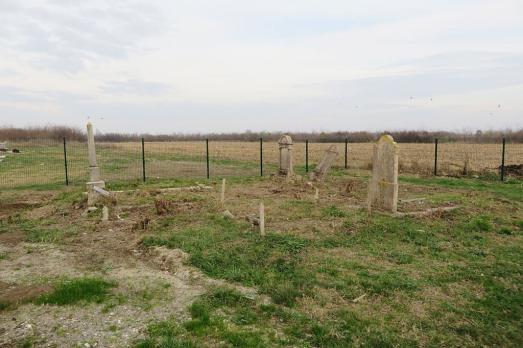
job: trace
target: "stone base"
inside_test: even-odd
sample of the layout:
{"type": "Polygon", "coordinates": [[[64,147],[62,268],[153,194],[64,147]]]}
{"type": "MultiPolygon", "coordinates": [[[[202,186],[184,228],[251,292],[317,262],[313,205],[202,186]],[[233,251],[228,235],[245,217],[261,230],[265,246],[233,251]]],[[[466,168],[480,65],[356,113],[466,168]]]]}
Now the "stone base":
{"type": "Polygon", "coordinates": [[[99,178],[101,177],[100,172],[100,168],[96,166],[91,166],[93,167],[89,167],[89,172],[90,176],[89,177],[92,183],[93,182],[98,182],[102,179],[99,178]]]}
{"type": "Polygon", "coordinates": [[[99,197],[100,197],[99,193],[94,190],[94,187],[105,188],[105,182],[103,181],[92,181],[94,182],[89,182],[85,185],[87,185],[88,201],[87,203],[89,207],[96,205],[97,202],[99,197]]]}

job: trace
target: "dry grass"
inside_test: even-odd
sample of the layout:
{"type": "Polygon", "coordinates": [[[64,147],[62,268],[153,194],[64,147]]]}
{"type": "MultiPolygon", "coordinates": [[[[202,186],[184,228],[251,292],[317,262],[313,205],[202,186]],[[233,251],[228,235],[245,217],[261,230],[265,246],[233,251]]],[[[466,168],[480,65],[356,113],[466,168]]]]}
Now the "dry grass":
{"type": "MultiPolygon", "coordinates": [[[[501,146],[497,144],[482,144],[450,143],[439,145],[438,158],[438,167],[442,174],[463,174],[465,167],[469,173],[478,173],[491,170],[496,171],[501,162],[501,146]]],[[[434,144],[400,144],[400,167],[402,171],[413,173],[424,173],[433,171],[434,159],[434,144]]],[[[212,158],[255,163],[259,162],[260,154],[259,143],[253,142],[210,142],[209,149],[212,158]]],[[[205,143],[200,141],[191,142],[159,142],[146,144],[147,152],[155,154],[182,154],[203,158],[205,157],[205,143]]],[[[370,169],[372,161],[373,143],[350,143],[348,149],[348,167],[355,169],[370,169]]],[[[333,144],[337,147],[339,154],[335,163],[338,167],[344,166],[344,143],[309,143],[309,166],[318,163],[326,150],[333,144]]],[[[523,159],[523,144],[509,144],[506,150],[506,164],[519,164],[523,159]]],[[[263,147],[264,163],[278,163],[278,146],[276,142],[264,142],[263,147]]],[[[300,166],[305,166],[305,143],[295,143],[293,148],[294,164],[300,166]]],[[[136,148],[136,143],[116,143],[107,145],[119,150],[136,148]]]]}
{"type": "MultiPolygon", "coordinates": [[[[63,145],[60,141],[48,141],[9,143],[9,147],[20,149],[21,154],[1,153],[6,157],[0,160],[0,187],[9,187],[40,184],[61,184],[65,181],[63,145]]],[[[206,177],[206,149],[204,141],[177,142],[145,142],[146,169],[147,177],[154,179],[166,179],[186,177],[206,177]]],[[[501,161],[501,146],[497,144],[482,144],[444,143],[439,145],[438,175],[462,175],[488,173],[496,173],[501,161]]],[[[260,146],[258,142],[210,141],[209,146],[211,176],[250,176],[259,174],[260,146]]],[[[141,142],[124,142],[122,143],[98,143],[97,148],[99,164],[104,178],[109,181],[140,180],[142,176],[141,142]]],[[[400,173],[432,174],[434,163],[434,144],[400,144],[400,173]]],[[[85,143],[72,142],[67,145],[68,168],[70,182],[83,183],[87,178],[87,151],[85,143]]],[[[366,170],[371,169],[373,143],[350,143],[348,149],[348,168],[366,170]]],[[[318,163],[323,155],[324,151],[332,145],[336,146],[339,152],[334,166],[344,167],[344,143],[309,143],[309,169],[318,163]]],[[[278,162],[278,146],[276,142],[264,142],[263,147],[263,160],[266,174],[273,172],[278,162]]],[[[523,144],[508,144],[506,150],[506,165],[523,163],[523,144]]],[[[298,172],[304,171],[306,154],[304,142],[294,144],[293,153],[295,166],[298,172]]]]}

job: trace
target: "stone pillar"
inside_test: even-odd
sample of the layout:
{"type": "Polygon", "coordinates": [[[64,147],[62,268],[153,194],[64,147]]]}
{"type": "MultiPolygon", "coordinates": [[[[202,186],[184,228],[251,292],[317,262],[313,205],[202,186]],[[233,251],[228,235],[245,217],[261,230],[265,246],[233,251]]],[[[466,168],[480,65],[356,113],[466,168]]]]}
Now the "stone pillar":
{"type": "Polygon", "coordinates": [[[292,139],[289,135],[285,135],[280,138],[278,142],[279,146],[279,175],[288,176],[293,176],[292,151],[292,139]]]}
{"type": "Polygon", "coordinates": [[[390,135],[382,135],[374,146],[374,151],[372,177],[369,182],[367,203],[369,213],[373,207],[386,210],[395,213],[397,212],[398,190],[398,159],[399,147],[390,135]]]}
{"type": "Polygon", "coordinates": [[[95,182],[100,181],[100,171],[97,162],[95,144],[93,129],[92,124],[89,122],[87,125],[87,134],[88,152],[89,166],[90,182],[95,182]]]}
{"type": "Polygon", "coordinates": [[[101,179],[100,174],[100,170],[97,164],[95,144],[93,129],[92,124],[89,122],[87,125],[87,140],[88,148],[89,170],[89,182],[87,183],[88,195],[88,206],[92,206],[96,204],[97,199],[99,195],[94,189],[94,186],[101,188],[105,188],[105,182],[101,179]]]}
{"type": "Polygon", "coordinates": [[[336,145],[332,145],[326,150],[322,159],[319,164],[311,174],[311,180],[323,180],[326,174],[331,167],[335,160],[338,155],[338,150],[336,145]]]}

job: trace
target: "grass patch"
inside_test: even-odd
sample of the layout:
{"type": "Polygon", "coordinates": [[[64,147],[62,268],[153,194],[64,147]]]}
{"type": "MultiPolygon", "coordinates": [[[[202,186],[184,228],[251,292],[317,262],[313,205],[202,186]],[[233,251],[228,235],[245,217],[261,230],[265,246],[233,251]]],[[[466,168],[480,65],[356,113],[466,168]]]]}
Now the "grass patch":
{"type": "Polygon", "coordinates": [[[487,232],[492,230],[493,228],[491,221],[491,220],[488,216],[483,215],[476,217],[472,218],[472,220],[466,226],[467,230],[477,232],[487,232]]]}
{"type": "Polygon", "coordinates": [[[116,286],[116,283],[107,281],[99,278],[93,278],[85,277],[62,281],[57,284],[54,291],[51,293],[43,295],[34,300],[35,303],[40,304],[46,304],[62,306],[63,305],[72,305],[82,303],[100,303],[106,300],[110,295],[110,289],[116,286]]]}
{"type": "Polygon", "coordinates": [[[323,208],[322,211],[321,210],[323,216],[334,217],[345,217],[347,213],[335,206],[330,206],[323,208]]]}
{"type": "Polygon", "coordinates": [[[65,228],[43,227],[37,226],[26,230],[27,234],[26,239],[27,242],[36,243],[61,243],[64,238],[77,234],[77,227],[72,226],[65,228]]]}
{"type": "MultiPolygon", "coordinates": [[[[201,269],[209,276],[261,287],[262,292],[269,294],[275,302],[293,306],[296,298],[308,291],[312,285],[314,277],[310,272],[301,266],[302,253],[310,243],[309,240],[289,235],[277,234],[270,233],[264,238],[245,230],[249,227],[219,216],[209,215],[206,225],[198,228],[191,228],[169,233],[166,237],[149,236],[142,240],[145,246],[162,245],[173,248],[180,248],[190,254],[190,263],[201,269]]],[[[170,224],[160,227],[167,230],[171,230],[170,224]]]]}
{"type": "Polygon", "coordinates": [[[439,186],[454,189],[461,189],[475,191],[480,191],[489,193],[509,199],[521,202],[523,202],[523,186],[521,180],[513,180],[505,182],[484,180],[478,179],[459,178],[437,177],[427,178],[400,176],[400,182],[420,185],[435,186],[439,186]]]}

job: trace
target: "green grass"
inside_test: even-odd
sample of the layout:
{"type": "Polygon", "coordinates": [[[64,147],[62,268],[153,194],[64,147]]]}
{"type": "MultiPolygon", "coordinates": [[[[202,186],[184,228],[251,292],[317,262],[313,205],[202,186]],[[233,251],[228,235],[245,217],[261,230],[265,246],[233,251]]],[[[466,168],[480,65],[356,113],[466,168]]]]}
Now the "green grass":
{"type": "Polygon", "coordinates": [[[472,179],[464,178],[451,178],[443,177],[421,178],[418,177],[400,176],[400,182],[421,185],[436,186],[445,187],[451,189],[460,189],[472,191],[478,191],[485,192],[516,201],[523,202],[523,181],[514,179],[504,182],[493,180],[472,179]]]}
{"type": "Polygon", "coordinates": [[[474,190],[468,179],[458,180],[450,186],[438,179],[413,179],[411,185],[425,185],[445,188],[429,194],[426,200],[439,205],[450,201],[463,205],[462,209],[434,217],[394,217],[357,210],[346,211],[342,204],[321,204],[290,198],[271,202],[279,208],[270,217],[286,223],[288,231],[270,231],[264,239],[241,221],[224,218],[209,203],[207,212],[199,215],[198,220],[182,216],[162,218],[143,242],[145,246],[161,245],[184,250],[190,254],[189,262],[211,277],[254,287],[271,298],[273,304],[264,306],[230,291],[215,291],[199,299],[190,309],[192,319],[184,323],[171,320],[161,324],[172,329],[166,335],[150,333],[149,342],[151,347],[159,347],[164,340],[171,339],[181,344],[208,346],[221,341],[226,345],[251,347],[266,346],[344,347],[349,346],[471,346],[475,343],[487,346],[520,346],[521,340],[523,299],[521,294],[523,267],[520,256],[523,252],[522,233],[522,213],[519,209],[519,197],[505,187],[520,189],[511,184],[485,183],[483,190],[465,199],[460,190],[474,190]],[[421,303],[425,314],[419,317],[413,314],[415,303],[421,303]],[[303,235],[296,234],[296,224],[309,228],[303,235]],[[353,299],[366,295],[364,304],[353,304],[353,299]],[[405,327],[416,327],[418,334],[412,334],[405,327]]]}
{"type": "Polygon", "coordinates": [[[41,304],[59,305],[57,306],[91,303],[101,303],[110,297],[110,289],[116,286],[115,282],[111,282],[98,278],[83,277],[85,278],[78,278],[62,281],[57,284],[53,292],[41,296],[34,300],[34,303],[41,304]]]}
{"type": "MultiPolygon", "coordinates": [[[[195,192],[166,195],[167,200],[192,202],[198,206],[198,213],[179,211],[176,215],[156,217],[143,241],[143,247],[162,246],[181,249],[189,254],[188,262],[210,277],[253,288],[270,299],[270,303],[250,299],[230,288],[217,288],[200,297],[187,309],[191,319],[184,321],[174,318],[149,325],[144,339],[136,342],[136,347],[191,347],[214,346],[247,347],[337,347],[360,346],[374,347],[445,346],[522,346],[523,316],[522,280],[523,270],[523,218],[520,183],[465,179],[402,177],[402,187],[408,194],[423,195],[431,205],[460,204],[461,209],[427,217],[394,217],[348,208],[345,197],[337,196],[341,180],[328,181],[322,191],[334,198],[326,202],[295,199],[292,195],[268,195],[264,197],[267,209],[267,235],[263,237],[240,217],[247,205],[252,210],[253,197],[242,192],[226,207],[238,215],[236,219],[224,218],[212,192],[195,192]],[[363,300],[352,302],[363,295],[363,300]]],[[[104,302],[103,312],[123,302],[147,311],[167,296],[168,289],[159,284],[131,289],[122,298],[112,294],[111,283],[95,278],[98,283],[89,290],[78,290],[78,280],[60,282],[55,293],[44,296],[52,304],[104,302]]],[[[56,217],[35,221],[16,216],[0,222],[0,232],[16,228],[27,232],[28,240],[60,242],[76,230],[61,230],[56,217]]],[[[194,185],[195,179],[153,180],[146,185],[138,182],[113,183],[111,188],[153,188],[194,185]]],[[[266,187],[273,184],[267,179],[256,177],[230,177],[227,185],[266,187]]],[[[85,198],[80,190],[74,189],[54,197],[53,204],[69,207],[85,198]]],[[[124,196],[125,204],[153,204],[150,195],[134,197],[124,196]]],[[[201,179],[202,184],[219,186],[219,180],[201,179]]]]}
{"type": "MultiPolygon", "coordinates": [[[[211,277],[221,278],[246,284],[259,286],[264,292],[270,294],[275,302],[292,305],[297,297],[304,293],[311,284],[307,279],[312,276],[307,270],[300,266],[301,253],[310,243],[307,239],[285,235],[269,234],[264,238],[246,231],[246,225],[236,223],[232,220],[210,214],[207,219],[204,226],[183,230],[178,233],[170,234],[168,238],[149,236],[142,241],[145,246],[162,245],[174,248],[181,248],[191,254],[190,262],[201,269],[211,277]]],[[[166,219],[166,224],[159,226],[163,230],[170,230],[176,221],[166,219]]]]}

